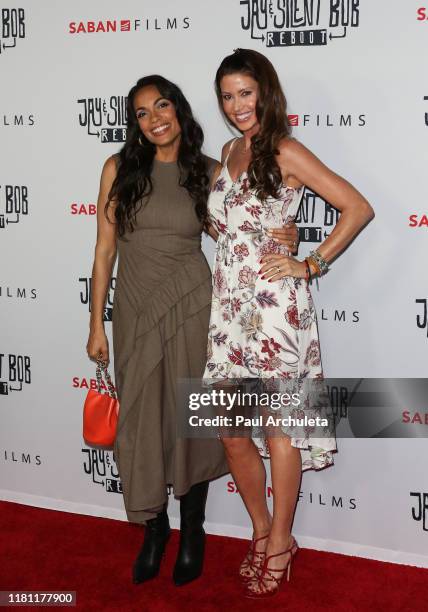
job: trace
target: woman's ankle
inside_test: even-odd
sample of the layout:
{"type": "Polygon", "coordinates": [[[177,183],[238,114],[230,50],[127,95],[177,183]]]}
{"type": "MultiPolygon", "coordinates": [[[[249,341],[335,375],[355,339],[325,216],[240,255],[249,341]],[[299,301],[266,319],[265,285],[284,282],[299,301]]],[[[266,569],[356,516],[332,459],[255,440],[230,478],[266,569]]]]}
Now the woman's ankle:
{"type": "Polygon", "coordinates": [[[256,525],[253,525],[253,539],[257,539],[269,535],[271,531],[271,521],[267,521],[256,525]]]}
{"type": "Polygon", "coordinates": [[[271,530],[269,536],[268,545],[267,543],[269,549],[280,550],[285,550],[289,548],[293,542],[293,537],[291,532],[284,531],[280,533],[271,530]]]}

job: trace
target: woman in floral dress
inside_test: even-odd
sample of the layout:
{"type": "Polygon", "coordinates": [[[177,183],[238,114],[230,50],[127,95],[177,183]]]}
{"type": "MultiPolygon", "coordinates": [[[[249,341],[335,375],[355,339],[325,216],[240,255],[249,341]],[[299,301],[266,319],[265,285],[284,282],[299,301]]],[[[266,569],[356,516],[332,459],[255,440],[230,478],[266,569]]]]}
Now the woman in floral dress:
{"type": "MultiPolygon", "coordinates": [[[[217,239],[207,363],[204,375],[205,382],[219,387],[238,384],[247,379],[282,381],[321,381],[323,376],[315,310],[307,281],[326,271],[329,263],[346,247],[373,215],[372,207],[353,186],[330,170],[300,143],[290,137],[285,98],[274,68],[267,58],[252,50],[238,49],[221,63],[216,76],[217,97],[225,117],[243,135],[224,145],[221,168],[217,171],[208,205],[212,236],[217,239]],[[305,185],[320,195],[342,213],[334,230],[312,256],[300,262],[274,239],[272,229],[295,219],[305,185]]],[[[276,593],[297,549],[291,528],[300,482],[302,469],[320,469],[331,464],[336,446],[334,436],[312,437],[307,430],[305,435],[266,435],[263,446],[249,437],[222,436],[230,469],[253,523],[253,541],[239,571],[249,597],[264,597],[276,593]],[[260,453],[270,456],[273,493],[273,517],[268,510],[265,493],[266,473],[260,453]]],[[[318,412],[309,395],[304,398],[304,407],[310,417],[318,412]]]]}

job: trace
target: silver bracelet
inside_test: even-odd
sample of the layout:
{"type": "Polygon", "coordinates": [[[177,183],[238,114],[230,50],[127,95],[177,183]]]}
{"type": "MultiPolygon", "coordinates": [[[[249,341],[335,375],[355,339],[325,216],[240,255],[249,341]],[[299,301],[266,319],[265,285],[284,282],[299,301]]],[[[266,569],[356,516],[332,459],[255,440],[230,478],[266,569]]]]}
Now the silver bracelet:
{"type": "Polygon", "coordinates": [[[310,256],[315,260],[318,265],[320,269],[320,276],[321,276],[327,273],[329,269],[329,266],[325,259],[324,259],[318,251],[314,250],[310,252],[310,256]]]}

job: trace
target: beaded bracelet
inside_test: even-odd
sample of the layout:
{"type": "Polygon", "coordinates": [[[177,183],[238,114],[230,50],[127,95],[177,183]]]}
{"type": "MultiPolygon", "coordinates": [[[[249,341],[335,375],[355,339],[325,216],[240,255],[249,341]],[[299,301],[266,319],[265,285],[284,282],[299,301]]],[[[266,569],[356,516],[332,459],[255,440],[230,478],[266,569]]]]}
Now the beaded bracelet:
{"type": "Polygon", "coordinates": [[[310,258],[311,258],[316,262],[317,266],[319,269],[319,275],[321,276],[327,273],[329,269],[328,263],[327,262],[321,255],[318,251],[315,250],[310,252],[310,258]]]}
{"type": "Polygon", "coordinates": [[[313,274],[311,271],[311,277],[318,276],[322,275],[321,274],[320,266],[319,266],[317,262],[312,256],[308,256],[306,259],[307,263],[308,263],[309,269],[311,269],[310,267],[311,263],[312,265],[315,269],[315,271],[313,274]]]}

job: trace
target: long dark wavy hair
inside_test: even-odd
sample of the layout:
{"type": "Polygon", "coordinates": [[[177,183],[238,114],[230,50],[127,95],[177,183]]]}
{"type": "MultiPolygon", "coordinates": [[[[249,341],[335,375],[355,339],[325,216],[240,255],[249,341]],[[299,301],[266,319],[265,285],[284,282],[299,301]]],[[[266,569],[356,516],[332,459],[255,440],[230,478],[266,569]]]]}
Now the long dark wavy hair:
{"type": "Polygon", "coordinates": [[[117,174],[110,191],[105,209],[106,217],[110,203],[114,200],[116,204],[115,213],[118,235],[122,238],[125,233],[134,231],[136,224],[136,214],[153,190],[151,176],[156,148],[142,133],[137,120],[134,108],[134,97],[139,90],[147,86],[155,86],[162,97],[170,101],[174,105],[181,132],[178,156],[178,164],[180,172],[180,185],[186,188],[194,203],[196,215],[201,222],[205,223],[207,215],[207,201],[209,190],[209,181],[206,162],[201,150],[204,139],[203,131],[194,117],[189,103],[178,86],[159,75],[151,75],[140,79],[129,92],[127,103],[127,131],[126,142],[119,152],[117,174]]]}
{"type": "MultiPolygon", "coordinates": [[[[291,128],[287,115],[287,103],[276,71],[270,61],[262,54],[253,50],[238,48],[232,54],[224,58],[219,67],[216,74],[215,84],[217,97],[223,113],[223,103],[220,84],[224,76],[236,73],[240,73],[251,76],[259,85],[259,93],[256,108],[256,114],[260,127],[257,133],[252,136],[251,143],[252,158],[248,170],[249,184],[255,191],[257,197],[263,201],[269,196],[279,197],[279,192],[283,182],[280,169],[274,157],[279,154],[278,147],[279,143],[282,139],[291,135],[291,128]]],[[[227,117],[228,122],[236,127],[227,117]]]]}

